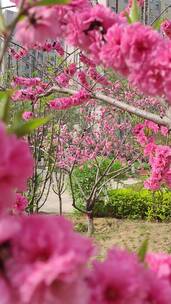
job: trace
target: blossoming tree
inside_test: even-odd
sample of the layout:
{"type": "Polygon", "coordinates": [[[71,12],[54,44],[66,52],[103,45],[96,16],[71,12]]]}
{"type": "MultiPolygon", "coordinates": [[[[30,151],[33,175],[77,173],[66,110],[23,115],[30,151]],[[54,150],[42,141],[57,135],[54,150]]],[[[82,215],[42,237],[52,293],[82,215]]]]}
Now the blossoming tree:
{"type": "MultiPolygon", "coordinates": [[[[91,241],[75,233],[69,223],[63,218],[40,216],[11,216],[17,191],[25,191],[27,184],[27,179],[32,175],[33,167],[33,159],[27,143],[21,138],[45,123],[47,119],[31,119],[25,123],[18,114],[12,122],[9,118],[9,108],[11,96],[13,100],[29,98],[36,100],[43,96],[56,92],[67,96],[53,99],[50,103],[51,108],[63,109],[82,104],[91,99],[104,102],[112,106],[145,119],[147,121],[135,127],[134,132],[143,148],[152,167],[151,177],[147,184],[149,188],[155,189],[164,184],[170,187],[171,168],[171,149],[169,145],[158,144],[153,135],[159,133],[167,135],[171,127],[170,107],[171,101],[171,42],[169,38],[169,25],[165,24],[164,29],[167,37],[164,37],[154,29],[138,22],[139,14],[139,1],[133,0],[125,13],[121,15],[117,15],[110,10],[100,5],[92,6],[89,0],[53,0],[21,1],[15,0],[18,10],[16,18],[7,26],[1,14],[0,21],[0,30],[3,43],[0,55],[0,65],[15,29],[16,39],[24,46],[24,51],[13,55],[21,57],[32,48],[44,48],[44,42],[48,49],[57,46],[53,42],[47,45],[46,39],[64,39],[82,51],[82,59],[94,69],[90,69],[91,78],[99,79],[93,66],[101,64],[106,69],[112,69],[126,78],[139,92],[157,98],[160,103],[164,103],[164,114],[157,114],[150,110],[139,108],[130,102],[126,103],[106,91],[108,85],[105,78],[100,78],[100,87],[96,90],[90,89],[83,73],[78,76],[84,87],[79,90],[69,86],[71,79],[75,73],[73,66],[57,76],[56,83],[50,79],[44,83],[39,79],[17,79],[20,85],[25,85],[24,89],[1,92],[0,125],[0,149],[1,153],[0,168],[0,296],[1,303],[7,304],[14,303],[56,303],[103,304],[110,303],[171,304],[171,283],[170,279],[171,263],[171,257],[164,254],[146,254],[146,243],[141,247],[138,255],[115,249],[111,250],[103,262],[90,259],[94,253],[91,241]],[[105,88],[100,93],[102,80],[105,88]]],[[[23,118],[31,117],[27,112],[23,118]]]]}

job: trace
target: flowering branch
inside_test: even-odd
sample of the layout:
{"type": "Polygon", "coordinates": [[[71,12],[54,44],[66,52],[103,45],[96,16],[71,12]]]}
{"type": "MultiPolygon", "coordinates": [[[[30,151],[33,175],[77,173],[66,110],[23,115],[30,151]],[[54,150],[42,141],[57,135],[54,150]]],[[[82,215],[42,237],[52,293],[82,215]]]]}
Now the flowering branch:
{"type": "MultiPolygon", "coordinates": [[[[151,112],[144,110],[138,108],[121,101],[115,99],[111,97],[106,96],[102,94],[92,94],[91,98],[100,101],[104,102],[120,109],[145,119],[152,121],[157,124],[169,127],[170,130],[171,128],[171,121],[168,116],[160,117],[159,115],[151,113],[151,112]]],[[[44,94],[43,94],[38,97],[43,97],[51,95],[51,94],[56,92],[61,93],[72,95],[76,94],[78,92],[77,91],[70,89],[67,88],[65,89],[57,87],[54,86],[44,94]]]]}

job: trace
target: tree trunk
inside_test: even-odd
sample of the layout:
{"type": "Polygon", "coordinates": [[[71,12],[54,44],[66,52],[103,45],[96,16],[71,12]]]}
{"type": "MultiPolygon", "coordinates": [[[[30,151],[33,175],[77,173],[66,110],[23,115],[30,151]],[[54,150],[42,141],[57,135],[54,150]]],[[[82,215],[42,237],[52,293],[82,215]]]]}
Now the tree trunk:
{"type": "Polygon", "coordinates": [[[60,193],[59,194],[59,213],[61,217],[63,213],[62,206],[62,197],[60,193]]]}
{"type": "Polygon", "coordinates": [[[93,214],[92,213],[88,213],[87,215],[87,219],[88,223],[87,221],[88,229],[88,236],[92,236],[94,232],[94,223],[93,214]]]}

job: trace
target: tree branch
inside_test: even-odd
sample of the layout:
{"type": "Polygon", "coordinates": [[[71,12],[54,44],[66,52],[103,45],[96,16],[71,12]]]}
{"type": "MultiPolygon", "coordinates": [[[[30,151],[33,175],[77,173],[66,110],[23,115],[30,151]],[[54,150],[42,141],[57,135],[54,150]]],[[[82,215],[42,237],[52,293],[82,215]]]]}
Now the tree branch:
{"type": "MultiPolygon", "coordinates": [[[[160,125],[167,126],[170,130],[171,128],[171,121],[168,116],[161,117],[158,115],[138,108],[121,101],[115,99],[111,97],[106,96],[102,94],[92,94],[92,99],[96,99],[96,100],[104,102],[120,109],[133,114],[142,118],[152,121],[157,124],[160,125]]],[[[54,86],[44,94],[40,95],[39,98],[51,95],[51,94],[56,92],[66,94],[73,95],[77,93],[77,91],[70,89],[65,89],[54,86]]]]}

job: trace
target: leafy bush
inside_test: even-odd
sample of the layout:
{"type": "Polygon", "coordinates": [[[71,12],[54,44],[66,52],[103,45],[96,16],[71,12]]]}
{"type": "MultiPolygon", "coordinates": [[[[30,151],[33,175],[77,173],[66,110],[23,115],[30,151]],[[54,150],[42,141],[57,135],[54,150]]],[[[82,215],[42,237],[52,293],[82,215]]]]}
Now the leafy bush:
{"type": "Polygon", "coordinates": [[[137,191],[130,189],[121,189],[117,190],[112,190],[108,191],[108,199],[106,202],[102,201],[97,202],[94,209],[94,216],[99,217],[113,217],[121,219],[126,219],[124,218],[133,219],[138,219],[157,220],[161,221],[168,220],[171,216],[171,193],[167,192],[158,192],[160,191],[154,193],[144,189],[137,191]]]}

